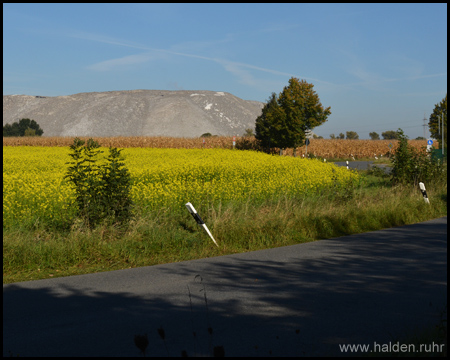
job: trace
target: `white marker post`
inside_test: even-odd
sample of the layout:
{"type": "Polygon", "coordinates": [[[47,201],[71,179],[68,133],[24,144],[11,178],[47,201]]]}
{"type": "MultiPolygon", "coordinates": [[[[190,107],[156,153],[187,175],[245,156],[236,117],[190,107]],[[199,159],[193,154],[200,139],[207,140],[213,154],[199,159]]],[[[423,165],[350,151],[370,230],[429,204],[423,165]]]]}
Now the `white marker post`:
{"type": "Polygon", "coordinates": [[[349,168],[349,163],[350,162],[346,161],[346,166],[348,170],[349,168]]]}
{"type": "Polygon", "coordinates": [[[420,182],[419,185],[421,191],[423,196],[426,203],[430,204],[429,199],[428,199],[424,183],[420,182]]]}
{"type": "Polygon", "coordinates": [[[217,247],[218,247],[218,245],[204,222],[200,217],[193,206],[190,202],[189,202],[185,204],[185,205],[198,224],[202,226],[207,233],[211,238],[217,247]]]}

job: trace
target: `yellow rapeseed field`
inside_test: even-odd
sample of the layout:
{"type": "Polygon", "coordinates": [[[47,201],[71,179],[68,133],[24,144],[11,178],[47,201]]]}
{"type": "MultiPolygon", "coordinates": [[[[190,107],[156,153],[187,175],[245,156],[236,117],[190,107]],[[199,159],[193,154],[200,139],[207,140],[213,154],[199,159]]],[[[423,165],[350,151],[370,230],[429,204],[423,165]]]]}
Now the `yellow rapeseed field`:
{"type": "MultiPolygon", "coordinates": [[[[293,196],[307,192],[313,192],[329,186],[358,180],[357,173],[329,163],[299,158],[274,156],[256,152],[221,149],[181,149],[127,148],[122,151],[124,162],[132,177],[132,199],[144,211],[152,211],[164,208],[181,208],[189,201],[196,205],[232,201],[246,201],[250,198],[265,199],[282,195],[293,196]]],[[[71,204],[75,198],[74,190],[64,178],[70,160],[68,147],[3,146],[3,226],[8,227],[19,223],[30,222],[37,223],[41,222],[58,224],[70,222],[74,215],[74,210],[71,204]]],[[[102,148],[105,155],[108,149],[102,148]]]]}

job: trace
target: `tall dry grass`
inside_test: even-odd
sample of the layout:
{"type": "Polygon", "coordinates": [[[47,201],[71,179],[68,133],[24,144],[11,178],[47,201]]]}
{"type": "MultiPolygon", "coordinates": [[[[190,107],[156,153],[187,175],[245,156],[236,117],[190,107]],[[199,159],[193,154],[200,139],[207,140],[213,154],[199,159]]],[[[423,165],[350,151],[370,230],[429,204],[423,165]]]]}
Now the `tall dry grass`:
{"type": "MultiPolygon", "coordinates": [[[[385,156],[394,153],[399,144],[399,140],[351,140],[329,139],[312,139],[307,148],[308,154],[312,153],[316,156],[326,158],[341,158],[354,157],[355,159],[362,158],[374,158],[375,156],[379,157],[381,155],[385,156]],[[393,144],[390,149],[389,144],[393,144]]],[[[418,150],[424,151],[423,147],[426,147],[426,140],[409,140],[408,143],[413,147],[418,150]]],[[[297,149],[297,154],[305,154],[306,150],[306,146],[297,149]]],[[[284,152],[288,155],[293,155],[293,149],[288,149],[284,152]]],[[[435,141],[434,146],[438,146],[435,141]]]]}
{"type": "MultiPolygon", "coordinates": [[[[138,147],[147,148],[185,148],[189,149],[194,148],[232,148],[232,137],[211,137],[205,138],[205,143],[203,143],[203,138],[185,138],[167,137],[159,136],[155,137],[137,136],[131,136],[129,137],[91,137],[103,146],[108,147],[110,146],[120,148],[138,147]]],[[[73,142],[73,137],[3,137],[3,146],[70,146],[73,142]]],[[[86,142],[90,137],[78,137],[86,142]]]]}
{"type": "MultiPolygon", "coordinates": [[[[398,140],[351,140],[329,139],[312,139],[307,148],[308,153],[320,157],[332,159],[341,158],[374,158],[375,156],[386,155],[394,152],[398,145],[398,140]],[[392,143],[392,148],[388,148],[390,143],[392,143]]],[[[155,137],[150,137],[142,136],[140,137],[94,137],[93,139],[97,141],[103,146],[108,147],[127,148],[132,147],[155,148],[183,148],[188,149],[211,148],[218,148],[231,149],[233,146],[233,136],[227,136],[210,137],[204,138],[204,143],[202,138],[185,138],[165,137],[161,136],[155,137]]],[[[3,146],[70,146],[73,142],[73,137],[3,137],[3,146]]],[[[409,144],[418,150],[427,145],[425,140],[409,140],[409,144]]],[[[300,156],[306,152],[306,146],[296,149],[296,155],[300,156]]],[[[286,149],[283,155],[293,156],[293,149],[286,149]]],[[[438,143],[436,140],[432,146],[438,148],[438,143]]],[[[79,137],[84,140],[88,140],[88,137],[79,137]]],[[[250,141],[255,141],[255,138],[249,138],[250,141]]]]}

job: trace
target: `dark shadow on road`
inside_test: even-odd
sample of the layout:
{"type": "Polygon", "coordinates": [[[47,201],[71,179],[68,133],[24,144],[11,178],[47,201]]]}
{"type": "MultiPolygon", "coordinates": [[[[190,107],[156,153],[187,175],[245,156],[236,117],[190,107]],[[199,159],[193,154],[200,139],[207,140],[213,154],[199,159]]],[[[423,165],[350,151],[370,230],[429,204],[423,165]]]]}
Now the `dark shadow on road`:
{"type": "Polygon", "coordinates": [[[317,355],[350,356],[339,351],[338,343],[363,344],[386,343],[423,326],[437,323],[439,312],[447,302],[447,218],[439,223],[429,222],[375,232],[262,251],[108,273],[4,285],[3,290],[3,355],[38,356],[139,356],[140,352],[133,343],[134,335],[148,333],[147,356],[167,356],[167,351],[156,329],[164,327],[169,356],[180,356],[183,349],[191,356],[211,355],[213,345],[223,345],[227,356],[312,356],[317,355]],[[209,326],[213,329],[212,337],[208,331],[209,326]]]}

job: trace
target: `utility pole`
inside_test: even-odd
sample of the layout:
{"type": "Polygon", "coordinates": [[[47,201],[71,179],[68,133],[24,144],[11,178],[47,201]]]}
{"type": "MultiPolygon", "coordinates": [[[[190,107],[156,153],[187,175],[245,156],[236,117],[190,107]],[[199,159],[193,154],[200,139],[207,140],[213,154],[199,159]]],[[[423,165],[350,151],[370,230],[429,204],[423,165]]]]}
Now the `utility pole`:
{"type": "Polygon", "coordinates": [[[440,134],[442,136],[441,145],[440,145],[442,149],[442,155],[444,155],[444,115],[442,112],[441,115],[437,115],[438,125],[437,138],[440,134]],[[442,124],[442,129],[441,127],[442,124]]]}
{"type": "Polygon", "coordinates": [[[442,119],[442,155],[444,155],[444,115],[442,111],[441,115],[442,119]]]}
{"type": "Polygon", "coordinates": [[[424,120],[423,118],[424,124],[423,123],[424,131],[424,136],[422,136],[426,139],[427,139],[426,132],[427,127],[426,120],[427,122],[426,116],[424,111],[424,120]]]}

